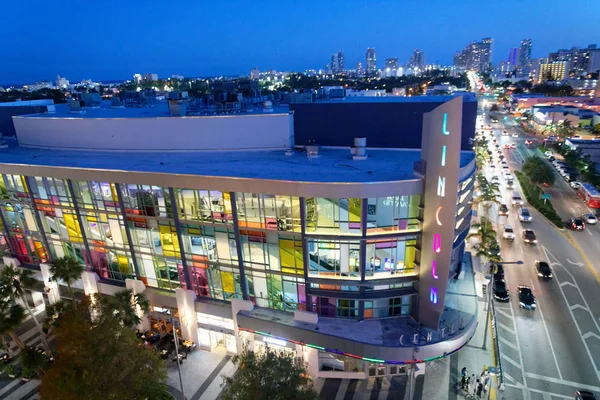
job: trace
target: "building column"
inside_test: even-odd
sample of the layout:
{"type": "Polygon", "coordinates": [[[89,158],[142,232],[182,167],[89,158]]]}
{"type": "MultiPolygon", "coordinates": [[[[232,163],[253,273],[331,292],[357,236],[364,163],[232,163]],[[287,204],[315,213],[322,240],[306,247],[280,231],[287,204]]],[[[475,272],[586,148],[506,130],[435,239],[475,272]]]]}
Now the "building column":
{"type": "Polygon", "coordinates": [[[50,305],[57,303],[60,299],[60,294],[59,290],[58,283],[53,279],[51,271],[51,266],[46,263],[40,263],[40,268],[44,285],[45,291],[47,294],[48,300],[50,305]]]}
{"type": "Polygon", "coordinates": [[[183,340],[188,340],[194,343],[198,344],[199,340],[198,333],[198,329],[197,314],[195,308],[195,304],[196,294],[191,290],[177,288],[175,291],[182,337],[183,340]]]}
{"type": "Polygon", "coordinates": [[[234,333],[236,344],[237,354],[242,354],[242,353],[247,345],[247,349],[254,350],[254,334],[249,332],[244,331],[240,331],[238,328],[237,316],[240,311],[253,311],[254,307],[253,303],[249,300],[231,299],[232,310],[232,314],[234,323],[234,333]]]}
{"type": "Polygon", "coordinates": [[[175,194],[173,188],[169,187],[169,193],[171,204],[171,210],[173,214],[173,218],[177,236],[179,244],[179,248],[181,260],[183,268],[185,282],[186,284],[186,288],[190,290],[193,288],[185,254],[184,244],[181,232],[181,227],[179,218],[178,213],[178,205],[175,194]]]}
{"type": "Polygon", "coordinates": [[[20,266],[21,264],[19,260],[17,258],[13,257],[3,256],[3,261],[4,265],[9,266],[13,266],[11,267],[16,268],[20,266]]]}
{"type": "Polygon", "coordinates": [[[301,235],[303,250],[304,277],[305,283],[306,310],[312,312],[313,310],[312,297],[313,296],[306,294],[310,292],[310,284],[309,280],[308,273],[310,266],[310,257],[308,245],[308,241],[306,237],[306,201],[304,197],[300,197],[300,209],[301,231],[301,235]]]}
{"type": "Polygon", "coordinates": [[[98,286],[99,276],[95,272],[89,271],[84,271],[81,276],[84,292],[86,296],[94,295],[99,292],[98,286]]]}
{"type": "Polygon", "coordinates": [[[25,176],[25,181],[30,197],[32,204],[32,212],[34,215],[42,240],[42,242],[46,250],[46,255],[48,259],[47,261],[51,262],[53,257],[51,251],[44,228],[42,222],[40,215],[38,211],[32,189],[32,185],[30,180],[34,178],[29,176],[25,176]]]}
{"type": "Polygon", "coordinates": [[[87,238],[87,236],[83,222],[80,212],[77,199],[73,187],[71,179],[66,180],[68,189],[73,203],[78,223],[80,225],[80,229],[86,253],[87,253],[87,257],[84,257],[88,270],[93,270],[92,266],[91,257],[92,257],[87,238]]]}
{"type": "MultiPolygon", "coordinates": [[[[138,330],[145,332],[150,330],[150,321],[148,315],[142,311],[140,307],[136,305],[136,313],[141,320],[137,327],[138,330]]],[[[142,281],[138,280],[130,279],[125,279],[126,288],[132,290],[133,294],[134,295],[142,293],[145,291],[146,287],[142,281]]]]}
{"type": "Polygon", "coordinates": [[[10,251],[12,256],[16,256],[16,252],[14,248],[13,242],[12,242],[9,230],[7,225],[6,220],[3,214],[4,205],[3,205],[1,206],[0,207],[0,220],[2,224],[5,237],[10,251]]]}
{"type": "Polygon", "coordinates": [[[230,200],[231,204],[234,230],[239,269],[240,273],[240,285],[242,290],[242,294],[244,301],[249,299],[248,287],[244,265],[243,252],[239,227],[237,207],[236,192],[230,192],[230,200]]]}
{"type": "Polygon", "coordinates": [[[115,189],[117,193],[117,197],[120,207],[120,209],[123,220],[125,230],[133,265],[136,277],[136,279],[141,280],[141,275],[139,266],[137,260],[134,246],[132,237],[127,218],[124,201],[122,193],[122,188],[119,183],[115,183],[115,189]]]}
{"type": "Polygon", "coordinates": [[[359,302],[358,316],[360,321],[364,321],[364,301],[362,298],[365,292],[366,270],[367,266],[366,253],[367,227],[368,211],[368,199],[364,197],[361,201],[361,234],[360,249],[359,253],[360,257],[359,261],[361,277],[361,284],[359,287],[359,291],[361,299],[359,302]]]}

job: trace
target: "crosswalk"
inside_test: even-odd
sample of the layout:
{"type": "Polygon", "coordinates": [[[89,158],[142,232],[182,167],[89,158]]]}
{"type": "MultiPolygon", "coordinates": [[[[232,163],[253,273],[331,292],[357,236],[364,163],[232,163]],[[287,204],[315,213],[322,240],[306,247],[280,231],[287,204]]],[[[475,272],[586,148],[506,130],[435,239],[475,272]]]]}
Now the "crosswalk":
{"type": "MultiPolygon", "coordinates": [[[[357,379],[335,379],[331,378],[321,379],[317,379],[314,383],[314,388],[319,394],[319,399],[334,400],[360,400],[364,399],[375,400],[400,400],[409,399],[409,391],[408,378],[405,374],[400,376],[365,379],[361,380],[357,379]]],[[[415,400],[420,400],[423,387],[423,377],[421,376],[415,380],[415,385],[413,389],[415,400]]]]}

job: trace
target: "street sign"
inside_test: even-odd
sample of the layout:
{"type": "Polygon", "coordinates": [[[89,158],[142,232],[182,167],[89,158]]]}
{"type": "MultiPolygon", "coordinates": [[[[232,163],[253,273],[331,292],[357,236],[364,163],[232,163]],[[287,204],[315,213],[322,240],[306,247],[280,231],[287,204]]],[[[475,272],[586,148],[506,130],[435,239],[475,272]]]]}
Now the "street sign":
{"type": "Polygon", "coordinates": [[[546,193],[544,193],[541,195],[541,199],[544,200],[549,200],[551,199],[551,195],[546,193]]]}

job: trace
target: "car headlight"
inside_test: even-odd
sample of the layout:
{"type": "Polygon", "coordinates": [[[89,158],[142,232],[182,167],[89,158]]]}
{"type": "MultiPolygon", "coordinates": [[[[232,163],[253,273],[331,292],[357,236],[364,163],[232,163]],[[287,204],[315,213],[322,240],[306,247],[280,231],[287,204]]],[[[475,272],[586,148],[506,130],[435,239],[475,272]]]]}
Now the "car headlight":
{"type": "Polygon", "coordinates": [[[548,277],[551,278],[554,276],[551,274],[549,274],[548,277]]]}
{"type": "Polygon", "coordinates": [[[521,302],[520,301],[520,306],[525,307],[526,307],[525,303],[521,302]]]}
{"type": "Polygon", "coordinates": [[[538,273],[539,278],[540,277],[544,277],[544,274],[540,273],[538,273]]]}
{"type": "Polygon", "coordinates": [[[531,308],[536,308],[536,304],[534,302],[531,306],[531,308]]]}
{"type": "Polygon", "coordinates": [[[533,240],[533,243],[537,243],[537,240],[533,240]]]}

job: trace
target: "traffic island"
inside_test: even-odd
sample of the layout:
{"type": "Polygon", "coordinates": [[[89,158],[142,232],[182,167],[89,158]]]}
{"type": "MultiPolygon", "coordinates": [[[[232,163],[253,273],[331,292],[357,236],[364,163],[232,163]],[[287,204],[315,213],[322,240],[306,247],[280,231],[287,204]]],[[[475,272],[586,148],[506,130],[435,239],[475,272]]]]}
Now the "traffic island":
{"type": "Polygon", "coordinates": [[[564,229],[564,224],[561,218],[557,213],[550,201],[546,199],[542,199],[542,192],[538,186],[533,185],[523,173],[519,171],[513,171],[518,180],[528,203],[536,209],[553,224],[560,229],[564,229]]]}

